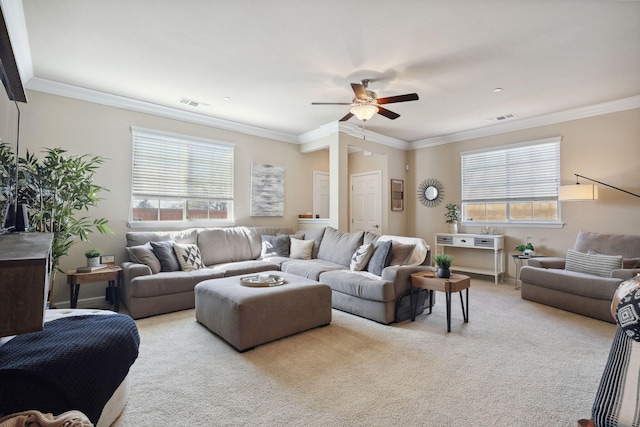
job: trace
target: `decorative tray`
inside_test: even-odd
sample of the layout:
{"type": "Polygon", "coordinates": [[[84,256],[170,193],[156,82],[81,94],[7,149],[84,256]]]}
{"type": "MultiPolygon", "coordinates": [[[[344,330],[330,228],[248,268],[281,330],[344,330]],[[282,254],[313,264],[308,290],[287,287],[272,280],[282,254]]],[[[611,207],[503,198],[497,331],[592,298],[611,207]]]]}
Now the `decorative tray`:
{"type": "Polygon", "coordinates": [[[241,285],[249,287],[270,287],[283,285],[286,281],[281,276],[275,275],[268,275],[265,279],[264,275],[255,275],[241,278],[241,285]]]}

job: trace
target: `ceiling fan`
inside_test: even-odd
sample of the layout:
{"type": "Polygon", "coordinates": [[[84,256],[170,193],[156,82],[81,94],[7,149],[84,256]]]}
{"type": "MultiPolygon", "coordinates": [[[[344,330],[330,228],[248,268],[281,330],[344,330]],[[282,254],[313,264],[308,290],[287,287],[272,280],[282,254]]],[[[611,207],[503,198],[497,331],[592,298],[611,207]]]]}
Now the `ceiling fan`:
{"type": "Polygon", "coordinates": [[[355,115],[359,119],[365,121],[370,119],[373,115],[377,113],[393,120],[397,119],[401,115],[380,106],[385,104],[412,101],[420,99],[416,93],[394,96],[383,98],[378,98],[375,92],[367,90],[370,80],[364,79],[359,83],[350,83],[354,93],[355,97],[351,103],[319,102],[312,102],[312,105],[351,105],[352,107],[349,113],[343,117],[338,121],[346,121],[355,115]]]}

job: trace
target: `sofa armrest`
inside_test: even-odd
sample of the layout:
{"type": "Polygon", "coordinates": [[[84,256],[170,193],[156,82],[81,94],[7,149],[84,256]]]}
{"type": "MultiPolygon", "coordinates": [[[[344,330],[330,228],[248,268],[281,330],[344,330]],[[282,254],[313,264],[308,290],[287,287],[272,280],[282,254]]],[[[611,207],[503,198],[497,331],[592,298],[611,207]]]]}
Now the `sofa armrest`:
{"type": "Polygon", "coordinates": [[[532,258],[528,259],[528,265],[534,267],[553,269],[565,269],[565,259],[557,257],[540,257],[538,258],[532,258]]]}
{"type": "Polygon", "coordinates": [[[431,271],[435,272],[435,268],[430,266],[419,265],[417,266],[392,266],[384,268],[381,276],[382,280],[393,282],[395,291],[396,299],[409,293],[411,282],[411,274],[412,274],[424,271],[431,271]]]}
{"type": "Polygon", "coordinates": [[[624,280],[627,280],[632,278],[640,274],[640,269],[638,268],[634,268],[636,269],[616,269],[612,271],[610,277],[612,278],[616,278],[624,280]]]}
{"type": "Polygon", "coordinates": [[[123,270],[123,278],[125,283],[129,283],[133,279],[136,277],[149,275],[153,274],[151,270],[147,265],[139,263],[129,262],[124,262],[121,266],[123,270]]]}

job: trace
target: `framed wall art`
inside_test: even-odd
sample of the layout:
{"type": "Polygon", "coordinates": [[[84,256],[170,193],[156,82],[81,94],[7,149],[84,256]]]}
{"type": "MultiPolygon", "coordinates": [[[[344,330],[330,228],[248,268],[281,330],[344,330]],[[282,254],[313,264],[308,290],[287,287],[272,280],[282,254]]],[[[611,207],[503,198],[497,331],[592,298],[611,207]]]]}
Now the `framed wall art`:
{"type": "Polygon", "coordinates": [[[404,211],[404,180],[391,179],[391,211],[404,211]]]}
{"type": "Polygon", "coordinates": [[[284,216],[284,167],[279,166],[251,163],[251,216],[284,216]]]}

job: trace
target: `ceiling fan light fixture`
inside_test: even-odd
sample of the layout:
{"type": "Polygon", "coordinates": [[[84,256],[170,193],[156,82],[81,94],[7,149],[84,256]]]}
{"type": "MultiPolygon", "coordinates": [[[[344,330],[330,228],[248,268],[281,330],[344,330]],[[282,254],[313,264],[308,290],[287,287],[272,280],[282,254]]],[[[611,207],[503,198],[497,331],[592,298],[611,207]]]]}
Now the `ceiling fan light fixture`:
{"type": "Polygon", "coordinates": [[[370,104],[364,104],[360,105],[356,105],[349,111],[359,119],[365,121],[369,120],[375,114],[379,111],[378,107],[374,105],[370,104]]]}

